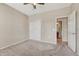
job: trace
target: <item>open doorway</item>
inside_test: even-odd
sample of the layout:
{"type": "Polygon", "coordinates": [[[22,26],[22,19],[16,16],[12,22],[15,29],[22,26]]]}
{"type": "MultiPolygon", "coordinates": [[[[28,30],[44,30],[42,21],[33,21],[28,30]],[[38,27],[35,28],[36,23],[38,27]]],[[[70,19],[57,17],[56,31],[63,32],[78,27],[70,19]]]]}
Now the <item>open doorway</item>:
{"type": "Polygon", "coordinates": [[[58,45],[62,44],[62,21],[58,21],[57,19],[57,43],[58,45]]]}
{"type": "Polygon", "coordinates": [[[62,43],[66,43],[67,45],[68,41],[68,17],[59,17],[61,18],[57,18],[56,26],[57,28],[56,34],[57,36],[57,45],[61,45],[62,43]]]}

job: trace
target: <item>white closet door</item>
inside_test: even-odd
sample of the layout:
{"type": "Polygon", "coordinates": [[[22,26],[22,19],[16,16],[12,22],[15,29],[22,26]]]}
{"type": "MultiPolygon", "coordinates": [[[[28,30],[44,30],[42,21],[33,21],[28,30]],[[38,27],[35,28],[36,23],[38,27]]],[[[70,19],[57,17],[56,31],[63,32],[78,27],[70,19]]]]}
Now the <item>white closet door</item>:
{"type": "Polygon", "coordinates": [[[68,45],[75,53],[76,49],[76,12],[74,11],[69,15],[68,20],[68,45]]]}
{"type": "Polygon", "coordinates": [[[30,39],[35,40],[41,40],[41,20],[35,20],[31,22],[30,23],[30,39]]]}

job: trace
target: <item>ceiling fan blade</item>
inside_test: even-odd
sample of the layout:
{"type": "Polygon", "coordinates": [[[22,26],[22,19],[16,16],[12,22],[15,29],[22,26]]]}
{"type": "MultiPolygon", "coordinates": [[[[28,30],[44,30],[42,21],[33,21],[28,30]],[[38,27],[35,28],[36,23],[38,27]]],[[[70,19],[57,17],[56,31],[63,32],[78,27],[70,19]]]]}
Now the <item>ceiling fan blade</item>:
{"type": "Polygon", "coordinates": [[[38,3],[36,4],[45,5],[45,3],[44,3],[38,3]]]}
{"type": "Polygon", "coordinates": [[[33,8],[36,9],[36,5],[33,5],[33,8]]]}
{"type": "Polygon", "coordinates": [[[24,3],[24,5],[30,4],[28,3],[24,3]]]}
{"type": "Polygon", "coordinates": [[[36,9],[36,4],[43,5],[46,3],[35,3],[37,4],[29,3],[24,3],[25,4],[23,5],[32,4],[34,9],[36,9]]]}

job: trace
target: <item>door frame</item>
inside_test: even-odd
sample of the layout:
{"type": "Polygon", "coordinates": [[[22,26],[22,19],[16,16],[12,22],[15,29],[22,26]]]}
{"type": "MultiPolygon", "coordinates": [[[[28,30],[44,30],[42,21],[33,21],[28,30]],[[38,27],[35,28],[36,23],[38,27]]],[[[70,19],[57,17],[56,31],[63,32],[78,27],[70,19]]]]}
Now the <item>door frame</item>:
{"type": "MultiPolygon", "coordinates": [[[[58,18],[63,18],[67,17],[68,19],[68,16],[57,16],[56,19],[56,23],[58,18]]],[[[57,25],[55,23],[56,29],[56,33],[57,31],[57,25]]],[[[56,38],[56,46],[57,44],[57,37],[56,38]]],[[[67,36],[67,41],[68,39],[68,34],[67,36]]],[[[55,35],[57,36],[57,34],[55,35]]],[[[68,31],[67,30],[67,32],[68,32],[68,31]]]]}

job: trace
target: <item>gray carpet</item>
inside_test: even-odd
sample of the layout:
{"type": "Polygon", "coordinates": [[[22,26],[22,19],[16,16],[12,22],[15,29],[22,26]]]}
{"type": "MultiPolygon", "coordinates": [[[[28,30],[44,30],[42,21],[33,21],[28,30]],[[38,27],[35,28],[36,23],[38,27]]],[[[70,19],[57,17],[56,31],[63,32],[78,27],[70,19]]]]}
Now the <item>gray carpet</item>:
{"type": "Polygon", "coordinates": [[[61,46],[56,46],[53,44],[44,43],[36,41],[31,40],[27,40],[27,41],[21,43],[14,46],[13,46],[0,50],[0,56],[76,56],[77,54],[73,52],[68,48],[66,44],[62,44],[61,46]]]}

